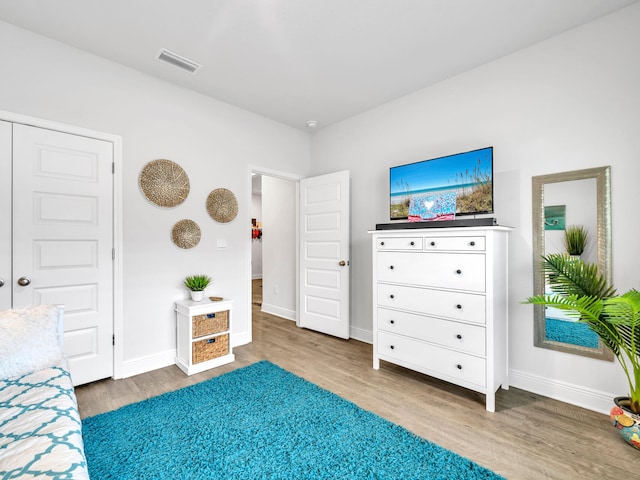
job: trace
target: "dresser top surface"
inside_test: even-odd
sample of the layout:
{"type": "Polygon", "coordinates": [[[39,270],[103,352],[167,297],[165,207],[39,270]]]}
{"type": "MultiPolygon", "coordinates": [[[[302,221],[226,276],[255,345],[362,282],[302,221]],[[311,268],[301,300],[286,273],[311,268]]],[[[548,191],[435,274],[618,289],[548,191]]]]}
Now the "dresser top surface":
{"type": "Polygon", "coordinates": [[[434,236],[447,235],[449,236],[454,235],[477,234],[481,232],[511,232],[515,228],[507,226],[481,226],[475,227],[471,226],[469,227],[444,227],[422,228],[404,228],[380,230],[369,230],[368,233],[376,235],[404,235],[408,236],[413,235],[425,235],[434,236]]]}

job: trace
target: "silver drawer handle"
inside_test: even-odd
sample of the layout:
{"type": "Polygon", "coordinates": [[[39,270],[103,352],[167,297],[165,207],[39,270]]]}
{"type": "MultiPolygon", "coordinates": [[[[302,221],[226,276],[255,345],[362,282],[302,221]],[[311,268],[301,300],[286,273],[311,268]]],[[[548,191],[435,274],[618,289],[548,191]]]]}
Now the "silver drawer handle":
{"type": "Polygon", "coordinates": [[[17,283],[21,286],[27,286],[31,283],[31,279],[28,277],[23,277],[25,276],[18,278],[17,283]]]}

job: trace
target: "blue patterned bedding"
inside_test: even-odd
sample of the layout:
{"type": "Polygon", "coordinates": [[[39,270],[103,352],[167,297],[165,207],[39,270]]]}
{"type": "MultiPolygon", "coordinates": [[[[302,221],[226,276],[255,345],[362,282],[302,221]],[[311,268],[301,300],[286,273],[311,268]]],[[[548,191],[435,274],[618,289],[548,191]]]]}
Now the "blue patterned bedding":
{"type": "Polygon", "coordinates": [[[89,479],[81,434],[81,423],[70,375],[64,366],[56,366],[8,379],[0,379],[0,479],[28,478],[89,479]]]}

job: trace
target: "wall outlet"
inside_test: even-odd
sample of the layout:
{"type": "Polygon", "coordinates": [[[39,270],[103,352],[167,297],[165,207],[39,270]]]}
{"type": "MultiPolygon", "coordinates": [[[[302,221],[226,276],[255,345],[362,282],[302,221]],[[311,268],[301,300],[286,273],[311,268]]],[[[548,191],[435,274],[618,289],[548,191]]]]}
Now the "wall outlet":
{"type": "Polygon", "coordinates": [[[278,286],[276,285],[274,285],[273,290],[274,294],[277,295],[279,293],[278,286]]]}

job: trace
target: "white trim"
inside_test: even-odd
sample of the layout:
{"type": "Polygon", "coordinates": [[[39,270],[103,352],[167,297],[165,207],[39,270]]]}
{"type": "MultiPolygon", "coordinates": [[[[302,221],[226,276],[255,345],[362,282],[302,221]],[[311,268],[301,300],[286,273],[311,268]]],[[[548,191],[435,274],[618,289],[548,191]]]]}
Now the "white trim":
{"type": "Polygon", "coordinates": [[[123,168],[122,161],[123,156],[122,147],[122,137],[114,136],[113,145],[114,149],[113,154],[114,167],[113,182],[113,243],[115,251],[115,257],[113,265],[113,309],[114,315],[113,332],[115,340],[114,351],[114,360],[113,379],[123,378],[124,350],[124,333],[123,274],[124,270],[123,265],[123,227],[122,222],[123,218],[122,175],[123,168]]]}
{"type": "Polygon", "coordinates": [[[249,333],[235,334],[235,336],[232,332],[231,344],[233,349],[239,346],[251,343],[252,339],[251,335],[249,333]]]}
{"type": "Polygon", "coordinates": [[[122,375],[118,378],[126,378],[169,366],[176,364],[176,349],[172,349],[166,351],[122,362],[120,371],[122,375]]]}
{"type": "MultiPolygon", "coordinates": [[[[298,198],[299,181],[304,177],[299,175],[254,165],[248,165],[248,169],[247,180],[248,184],[247,193],[247,205],[251,205],[252,199],[252,173],[269,176],[296,182],[296,198],[298,198]]],[[[239,344],[250,343],[252,340],[252,293],[251,288],[248,288],[248,293],[246,297],[247,311],[249,314],[249,331],[247,335],[248,341],[239,344]]],[[[298,214],[296,209],[296,224],[295,228],[296,234],[296,302],[298,296],[297,292],[299,280],[298,277],[298,259],[299,255],[298,228],[297,222],[298,214]]],[[[274,309],[285,312],[288,315],[293,315],[293,317],[282,315],[278,313],[272,313],[272,314],[297,321],[298,304],[296,303],[296,311],[284,310],[274,307],[274,309]]],[[[246,276],[247,282],[250,286],[253,278],[251,260],[247,264],[247,272],[246,276]]],[[[252,259],[251,242],[251,236],[246,234],[246,251],[249,259],[252,259]]],[[[246,208],[246,212],[245,225],[251,225],[251,210],[246,208]]],[[[231,342],[234,344],[239,340],[234,337],[231,342]]],[[[266,312],[264,304],[261,309],[266,312]]]]}
{"type": "Polygon", "coordinates": [[[113,247],[116,253],[116,257],[113,266],[113,332],[117,340],[113,353],[113,378],[124,378],[123,342],[123,267],[122,200],[122,140],[121,136],[93,130],[16,113],[0,110],[0,120],[71,134],[83,136],[100,140],[111,142],[113,146],[113,159],[115,171],[113,178],[113,247]]]}
{"type": "Polygon", "coordinates": [[[263,303],[261,310],[266,313],[272,315],[295,321],[296,319],[296,311],[279,307],[277,306],[266,304],[263,303]]]}
{"type": "Polygon", "coordinates": [[[509,373],[509,382],[511,386],[584,408],[601,413],[608,414],[613,405],[613,398],[617,395],[610,393],[596,390],[583,387],[575,384],[554,380],[524,372],[511,369],[509,373]]]}
{"type": "Polygon", "coordinates": [[[356,327],[350,326],[350,338],[369,344],[373,344],[373,334],[372,330],[368,330],[356,327]]]}
{"type": "MultiPolygon", "coordinates": [[[[286,180],[298,181],[304,178],[304,176],[299,175],[267,168],[251,165],[249,165],[249,174],[254,173],[278,178],[286,180]]],[[[251,175],[249,175],[249,181],[251,181],[251,175]]],[[[250,212],[249,214],[249,220],[250,218],[250,212]]],[[[251,188],[250,191],[251,194],[251,188]]]]}

